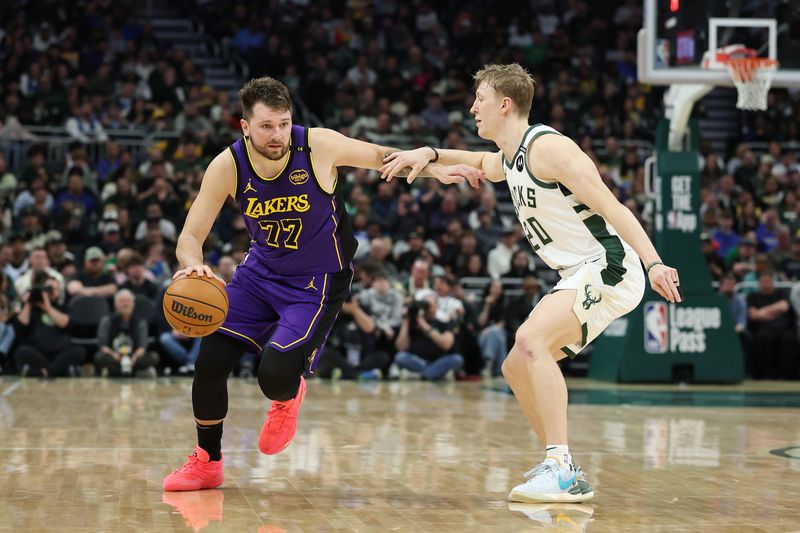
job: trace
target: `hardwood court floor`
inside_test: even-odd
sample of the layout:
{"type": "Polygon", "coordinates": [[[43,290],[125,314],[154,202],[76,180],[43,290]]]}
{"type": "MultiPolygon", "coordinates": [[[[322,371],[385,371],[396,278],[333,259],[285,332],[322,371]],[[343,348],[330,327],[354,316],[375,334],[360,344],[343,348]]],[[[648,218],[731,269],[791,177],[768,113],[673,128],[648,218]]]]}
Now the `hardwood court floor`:
{"type": "Polygon", "coordinates": [[[552,526],[563,531],[792,531],[800,529],[800,394],[797,383],[753,383],[735,387],[621,387],[584,381],[571,382],[571,449],[588,473],[598,495],[591,503],[578,505],[508,505],[506,493],[542,455],[514,400],[501,383],[334,383],[311,380],[295,442],[279,456],[260,455],[255,445],[267,404],[253,380],[230,380],[231,409],[225,427],[226,482],[221,489],[190,493],[161,493],[161,477],[179,465],[194,446],[189,379],[130,380],[74,379],[47,381],[9,377],[0,379],[0,531],[210,531],[275,533],[285,531],[528,531],[552,526]]]}

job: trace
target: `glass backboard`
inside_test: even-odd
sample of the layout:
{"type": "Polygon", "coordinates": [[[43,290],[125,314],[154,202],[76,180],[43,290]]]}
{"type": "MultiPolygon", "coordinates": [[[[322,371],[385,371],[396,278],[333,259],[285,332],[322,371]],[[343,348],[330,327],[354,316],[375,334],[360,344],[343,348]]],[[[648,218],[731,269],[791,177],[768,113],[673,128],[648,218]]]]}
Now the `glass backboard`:
{"type": "Polygon", "coordinates": [[[771,85],[778,87],[800,87],[800,0],[644,0],[644,16],[643,27],[638,36],[638,73],[640,82],[661,85],[680,83],[691,83],[733,86],[725,67],[716,61],[716,54],[705,54],[712,47],[719,48],[739,44],[755,50],[759,57],[776,59],[780,62],[771,85]]]}

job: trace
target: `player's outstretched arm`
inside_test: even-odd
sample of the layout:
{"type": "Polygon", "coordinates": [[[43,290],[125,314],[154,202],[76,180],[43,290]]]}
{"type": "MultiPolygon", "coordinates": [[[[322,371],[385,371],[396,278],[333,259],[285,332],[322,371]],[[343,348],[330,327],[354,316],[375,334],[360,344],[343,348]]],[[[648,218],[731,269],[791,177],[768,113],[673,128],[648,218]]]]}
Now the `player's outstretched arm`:
{"type": "MultiPolygon", "coordinates": [[[[397,152],[396,149],[354,139],[345,136],[336,131],[324,128],[313,128],[309,134],[315,153],[323,152],[332,154],[332,163],[333,167],[346,166],[379,170],[384,164],[384,158],[389,154],[397,152]]],[[[473,165],[465,164],[454,164],[450,165],[436,164],[430,164],[426,161],[427,166],[421,175],[435,178],[445,183],[459,183],[466,180],[474,187],[478,186],[483,175],[482,171],[473,165]]],[[[401,166],[395,174],[399,175],[403,171],[401,166]]]]}
{"type": "Polygon", "coordinates": [[[623,239],[631,245],[648,268],[648,275],[652,288],[670,302],[679,302],[683,300],[678,291],[679,279],[677,270],[663,264],[658,254],[646,233],[630,210],[620,203],[603,182],[593,161],[569,138],[561,135],[543,135],[528,147],[528,163],[533,174],[541,179],[560,182],[571,191],[587,206],[604,217],[617,231],[623,239]]]}
{"type": "Polygon", "coordinates": [[[235,197],[236,177],[236,168],[230,153],[227,149],[214,158],[207,168],[202,181],[200,190],[187,215],[185,223],[177,242],[176,253],[181,269],[174,274],[173,279],[195,272],[199,275],[214,276],[211,268],[203,263],[202,245],[209,233],[228,195],[235,197]]]}
{"type": "MultiPolygon", "coordinates": [[[[502,168],[502,152],[475,152],[445,149],[437,150],[427,146],[413,150],[394,152],[387,155],[384,159],[384,163],[379,170],[383,173],[381,178],[390,181],[396,176],[404,176],[404,169],[408,169],[408,182],[411,183],[418,176],[430,175],[430,168],[434,163],[456,169],[464,165],[476,168],[483,172],[483,177],[494,182],[504,181],[505,177],[502,168]]],[[[470,181],[470,185],[477,186],[477,184],[470,181]]]]}

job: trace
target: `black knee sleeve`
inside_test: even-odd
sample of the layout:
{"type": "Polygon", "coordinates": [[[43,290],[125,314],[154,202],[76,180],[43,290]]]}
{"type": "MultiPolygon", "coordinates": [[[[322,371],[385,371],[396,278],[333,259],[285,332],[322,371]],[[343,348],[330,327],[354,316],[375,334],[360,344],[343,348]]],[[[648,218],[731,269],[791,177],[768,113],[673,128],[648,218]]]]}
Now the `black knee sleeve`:
{"type": "Polygon", "coordinates": [[[195,371],[192,389],[192,398],[194,417],[200,420],[218,420],[226,417],[228,405],[227,380],[229,375],[247,349],[245,344],[229,336],[218,333],[214,333],[202,339],[198,356],[195,365],[195,371]]]}
{"type": "Polygon", "coordinates": [[[281,352],[270,346],[262,352],[261,362],[258,371],[258,381],[264,395],[271,400],[280,401],[286,401],[295,397],[299,386],[301,376],[306,370],[308,361],[303,346],[286,352],[281,352]]]}

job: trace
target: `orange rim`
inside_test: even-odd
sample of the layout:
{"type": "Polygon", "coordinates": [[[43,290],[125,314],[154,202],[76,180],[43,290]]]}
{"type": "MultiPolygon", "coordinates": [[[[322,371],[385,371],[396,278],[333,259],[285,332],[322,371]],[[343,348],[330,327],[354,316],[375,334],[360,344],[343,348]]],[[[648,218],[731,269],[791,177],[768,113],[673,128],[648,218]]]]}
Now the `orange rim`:
{"type": "Polygon", "coordinates": [[[752,80],[760,70],[767,69],[773,69],[777,67],[778,61],[770,58],[748,57],[739,57],[733,58],[726,54],[717,54],[717,60],[730,68],[732,78],[736,81],[741,82],[748,82],[752,80]]]}

